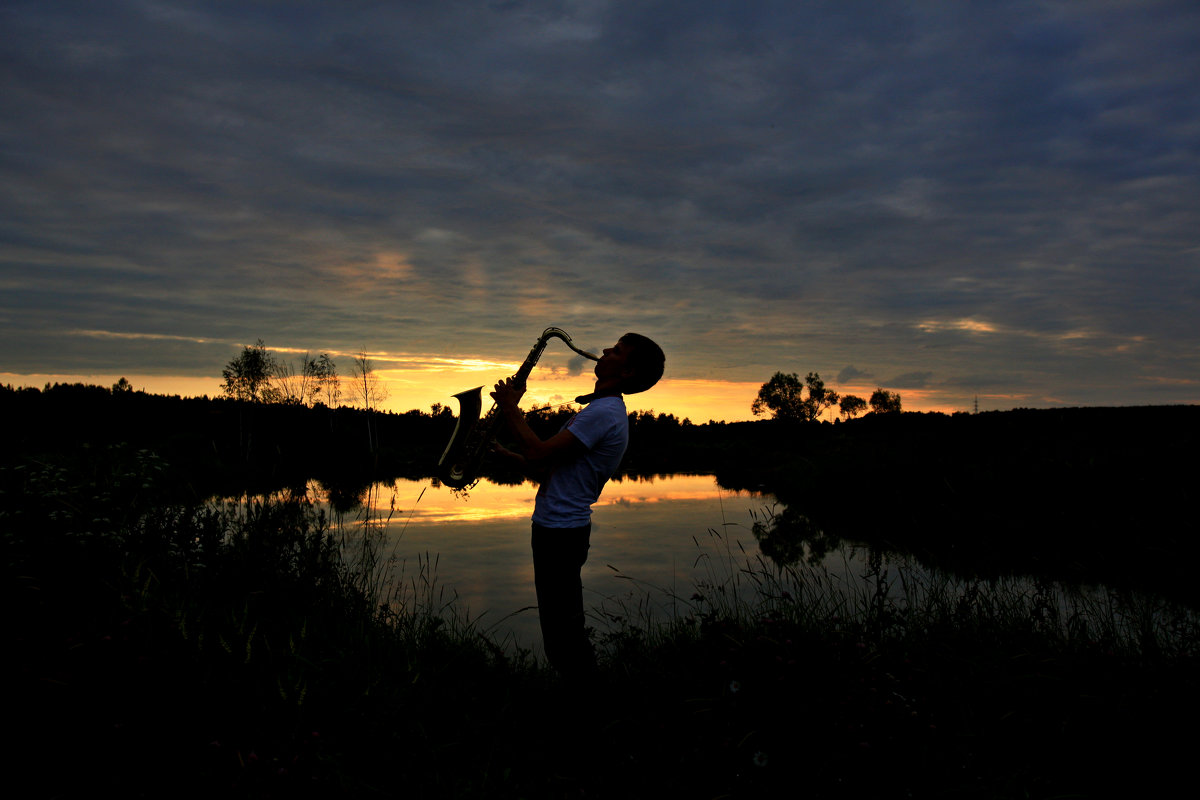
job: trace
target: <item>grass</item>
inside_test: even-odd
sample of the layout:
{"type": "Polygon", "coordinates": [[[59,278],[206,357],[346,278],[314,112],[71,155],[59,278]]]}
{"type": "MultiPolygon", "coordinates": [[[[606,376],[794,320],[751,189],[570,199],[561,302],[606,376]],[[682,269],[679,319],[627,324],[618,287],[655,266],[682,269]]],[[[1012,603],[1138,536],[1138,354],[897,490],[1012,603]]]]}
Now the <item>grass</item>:
{"type": "Polygon", "coordinates": [[[21,743],[10,753],[13,773],[33,778],[39,797],[90,795],[106,788],[141,797],[775,797],[1078,797],[1150,792],[1182,770],[1195,741],[1175,724],[1197,710],[1195,615],[1141,598],[1069,592],[1035,581],[962,582],[876,559],[861,581],[850,583],[814,566],[773,567],[714,530],[697,543],[708,574],[698,586],[674,597],[675,615],[658,621],[640,605],[602,608],[601,673],[586,687],[564,685],[526,653],[503,647],[458,613],[453,594],[437,583],[435,557],[398,583],[384,580],[391,569],[373,524],[339,526],[298,492],[242,504],[180,502],[168,468],[148,453],[113,447],[74,463],[30,464],[0,473],[0,513],[5,549],[7,630],[15,640],[9,681],[24,702],[9,720],[21,743]]]}
{"type": "MultiPolygon", "coordinates": [[[[972,583],[873,557],[866,573],[851,581],[805,562],[780,570],[712,530],[701,558],[710,562],[709,576],[689,599],[677,598],[685,614],[654,629],[628,623],[645,616],[643,608],[607,611],[609,668],[627,682],[645,685],[643,702],[674,696],[681,720],[665,738],[681,750],[672,756],[698,777],[694,788],[739,796],[802,786],[809,796],[1042,797],[1120,796],[1121,791],[1143,793],[1178,770],[1195,737],[1179,733],[1173,720],[1196,711],[1197,614],[1149,597],[1121,597],[1102,591],[1073,590],[1017,579],[972,583]]],[[[630,731],[652,722],[634,718],[630,731]]]]}

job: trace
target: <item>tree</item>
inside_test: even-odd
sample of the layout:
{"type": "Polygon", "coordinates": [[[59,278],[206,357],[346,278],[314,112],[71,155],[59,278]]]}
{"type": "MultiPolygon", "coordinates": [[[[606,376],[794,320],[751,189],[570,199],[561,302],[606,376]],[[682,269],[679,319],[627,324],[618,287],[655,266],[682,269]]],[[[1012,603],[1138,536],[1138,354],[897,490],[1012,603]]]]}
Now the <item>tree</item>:
{"type": "Polygon", "coordinates": [[[758,415],[770,412],[776,419],[796,421],[815,421],[828,408],[838,403],[839,395],[834,391],[827,389],[817,373],[809,372],[802,385],[798,374],[777,372],[770,380],[762,385],[751,407],[752,413],[758,415]]]}
{"type": "Polygon", "coordinates": [[[222,372],[224,380],[222,392],[226,397],[254,402],[267,401],[271,398],[270,382],[276,368],[276,359],[265,347],[263,342],[260,338],[255,345],[244,347],[241,354],[229,362],[222,372]]]}
{"type": "Polygon", "coordinates": [[[351,401],[368,411],[376,409],[388,396],[388,391],[378,376],[373,363],[364,351],[360,351],[354,358],[354,363],[350,385],[351,401]]]}
{"type": "Polygon", "coordinates": [[[314,383],[312,399],[313,402],[320,401],[330,408],[335,408],[339,405],[341,397],[341,389],[340,380],[334,362],[327,353],[321,353],[316,359],[309,362],[306,366],[314,383]]]}
{"type": "Polygon", "coordinates": [[[805,379],[808,389],[808,397],[805,402],[810,413],[809,420],[816,420],[824,410],[838,404],[839,396],[837,392],[826,389],[824,383],[816,372],[810,372],[805,379]]]}
{"type": "Polygon", "coordinates": [[[364,351],[360,351],[354,358],[350,388],[351,400],[362,407],[366,413],[369,450],[374,453],[378,445],[377,438],[372,421],[373,413],[388,395],[388,391],[378,376],[373,363],[364,351]]]}
{"type": "Polygon", "coordinates": [[[901,410],[901,396],[897,393],[887,391],[881,388],[877,388],[871,396],[869,403],[873,413],[883,414],[884,413],[899,413],[901,410]]]}
{"type": "Polygon", "coordinates": [[[752,413],[757,416],[770,411],[776,419],[799,419],[802,400],[803,387],[797,374],[776,372],[768,382],[762,385],[751,407],[752,413]]]}
{"type": "Polygon", "coordinates": [[[839,404],[839,409],[844,419],[849,420],[865,412],[868,406],[868,402],[862,398],[854,395],[847,394],[841,397],[839,404]]]}
{"type": "MultiPolygon", "coordinates": [[[[286,404],[300,404],[304,402],[306,393],[305,376],[303,369],[299,372],[290,363],[277,359],[272,365],[270,385],[263,392],[263,401],[268,402],[274,402],[286,404]]],[[[307,357],[307,353],[302,359],[302,363],[307,357]]]]}
{"type": "Polygon", "coordinates": [[[258,399],[264,402],[273,403],[315,405],[318,400],[326,401],[327,406],[336,407],[341,395],[340,381],[334,363],[328,354],[323,353],[315,359],[306,352],[300,358],[299,369],[294,364],[267,354],[270,360],[267,384],[259,388],[258,399]]]}

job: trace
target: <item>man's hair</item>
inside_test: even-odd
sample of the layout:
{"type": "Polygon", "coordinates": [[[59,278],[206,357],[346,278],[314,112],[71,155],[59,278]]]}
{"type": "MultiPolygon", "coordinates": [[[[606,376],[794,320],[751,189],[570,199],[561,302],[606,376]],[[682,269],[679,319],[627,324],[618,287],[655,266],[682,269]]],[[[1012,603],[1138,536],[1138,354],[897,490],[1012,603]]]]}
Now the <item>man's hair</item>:
{"type": "Polygon", "coordinates": [[[646,391],[655,385],[663,375],[665,360],[664,352],[656,343],[647,337],[636,333],[628,333],[620,338],[631,350],[626,362],[635,373],[622,384],[621,390],[625,395],[646,391]]]}

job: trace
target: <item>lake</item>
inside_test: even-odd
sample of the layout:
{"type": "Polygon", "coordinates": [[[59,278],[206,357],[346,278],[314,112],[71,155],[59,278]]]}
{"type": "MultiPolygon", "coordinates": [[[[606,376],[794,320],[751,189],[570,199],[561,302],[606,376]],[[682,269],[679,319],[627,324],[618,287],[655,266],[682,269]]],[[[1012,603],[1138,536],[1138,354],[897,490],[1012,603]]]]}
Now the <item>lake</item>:
{"type": "MultiPolygon", "coordinates": [[[[384,556],[394,558],[392,580],[404,585],[420,584],[423,569],[436,578],[438,596],[447,601],[455,597],[457,608],[500,639],[540,652],[540,642],[529,540],[535,485],[508,486],[482,481],[466,495],[425,481],[399,480],[373,486],[361,509],[341,515],[338,523],[351,540],[365,528],[379,534],[384,556]]],[[[726,570],[729,556],[743,562],[740,546],[751,557],[759,551],[752,530],[755,515],[762,517],[776,502],[770,495],[723,489],[711,475],[669,475],[609,481],[594,508],[590,555],[583,571],[585,606],[612,610],[635,609],[661,618],[674,612],[673,595],[689,599],[697,581],[707,580],[712,569],[726,570]]],[[[312,485],[309,492],[321,500],[320,486],[312,485]]],[[[590,623],[603,630],[603,620],[598,617],[590,623]]]]}
{"type": "MultiPolygon", "coordinates": [[[[482,481],[469,492],[456,492],[427,480],[400,480],[372,485],[352,511],[334,512],[320,483],[309,482],[308,496],[327,507],[351,561],[359,557],[364,536],[375,543],[381,566],[373,574],[407,603],[449,609],[509,649],[523,648],[542,655],[529,541],[535,486],[530,483],[514,486],[482,481]]],[[[688,615],[698,590],[712,602],[727,607],[735,593],[745,599],[761,600],[756,581],[776,572],[754,534],[754,525],[781,508],[771,494],[723,489],[711,475],[677,474],[610,480],[594,508],[590,555],[582,574],[589,625],[604,633],[628,619],[640,624],[688,615]]],[[[796,571],[787,585],[797,603],[831,614],[844,614],[840,601],[861,608],[878,589],[901,605],[920,598],[925,591],[944,592],[951,600],[975,591],[973,578],[956,578],[924,567],[911,557],[877,552],[872,565],[869,549],[844,542],[830,550],[815,568],[796,571]]],[[[1020,615],[1048,599],[1062,621],[1086,615],[1136,638],[1138,626],[1153,618],[1157,627],[1195,614],[1135,593],[1114,594],[1103,587],[1069,587],[1021,577],[1000,578],[1000,601],[1021,605],[1020,615]]],[[[804,557],[812,553],[808,544],[795,546],[790,557],[804,557]]]]}

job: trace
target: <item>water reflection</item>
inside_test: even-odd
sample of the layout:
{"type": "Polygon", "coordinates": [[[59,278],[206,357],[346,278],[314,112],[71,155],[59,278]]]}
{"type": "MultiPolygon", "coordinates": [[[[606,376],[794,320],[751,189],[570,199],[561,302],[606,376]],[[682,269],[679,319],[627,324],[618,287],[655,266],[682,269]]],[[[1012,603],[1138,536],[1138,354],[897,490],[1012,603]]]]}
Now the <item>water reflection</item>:
{"type": "MultiPolygon", "coordinates": [[[[418,578],[423,560],[437,558],[436,577],[443,590],[457,596],[457,605],[483,628],[536,652],[539,639],[529,540],[535,488],[531,485],[507,486],[484,481],[467,494],[423,481],[398,480],[390,484],[375,484],[362,498],[361,510],[336,516],[344,530],[369,525],[381,531],[384,556],[395,557],[392,580],[400,585],[418,578]]],[[[688,597],[696,580],[706,578],[712,564],[704,556],[714,538],[709,531],[720,533],[719,542],[739,543],[749,553],[758,552],[752,532],[753,517],[774,503],[772,496],[720,488],[712,475],[672,475],[610,481],[594,508],[592,546],[583,574],[586,603],[593,606],[622,607],[650,602],[669,613],[672,593],[688,597]]],[[[309,491],[319,501],[328,497],[316,482],[309,491]]]]}

